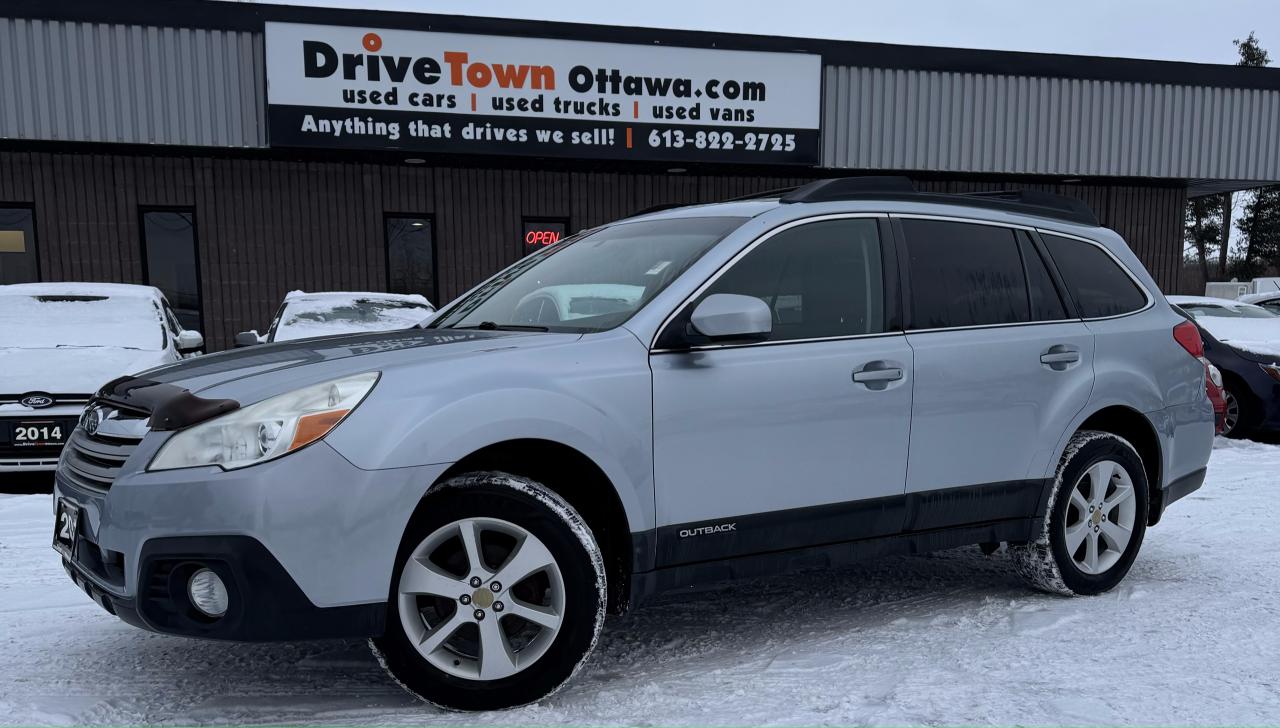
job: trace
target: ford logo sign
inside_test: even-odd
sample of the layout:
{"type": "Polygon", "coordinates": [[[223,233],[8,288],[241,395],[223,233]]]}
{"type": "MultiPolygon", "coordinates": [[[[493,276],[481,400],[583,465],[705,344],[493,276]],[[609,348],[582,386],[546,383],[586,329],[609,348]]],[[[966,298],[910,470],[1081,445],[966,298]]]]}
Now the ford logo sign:
{"type": "Polygon", "coordinates": [[[46,394],[34,393],[30,393],[22,396],[19,400],[20,404],[29,408],[38,409],[48,407],[55,403],[54,398],[46,394]]]}

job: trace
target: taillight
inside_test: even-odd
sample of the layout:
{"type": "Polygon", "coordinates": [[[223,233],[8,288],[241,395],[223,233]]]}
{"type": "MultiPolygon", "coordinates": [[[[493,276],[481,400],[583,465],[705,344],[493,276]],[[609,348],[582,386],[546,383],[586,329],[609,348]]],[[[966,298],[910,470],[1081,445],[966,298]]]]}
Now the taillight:
{"type": "Polygon", "coordinates": [[[1189,321],[1185,321],[1173,327],[1173,338],[1193,357],[1200,359],[1204,354],[1203,342],[1200,335],[1199,330],[1195,324],[1189,321]]]}

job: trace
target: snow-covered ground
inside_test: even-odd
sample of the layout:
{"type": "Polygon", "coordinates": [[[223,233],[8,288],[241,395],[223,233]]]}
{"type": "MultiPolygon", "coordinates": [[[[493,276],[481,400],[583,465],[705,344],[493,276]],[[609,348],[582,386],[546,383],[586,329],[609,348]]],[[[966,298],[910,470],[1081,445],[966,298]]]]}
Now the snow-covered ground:
{"type": "Polygon", "coordinates": [[[383,675],[360,641],[257,645],[202,642],[144,633],[117,622],[69,583],[48,545],[52,529],[49,496],[0,496],[0,723],[106,723],[613,724],[1274,724],[1280,714],[1280,446],[1219,441],[1205,487],[1171,509],[1148,537],[1134,569],[1118,589],[1100,597],[1071,599],[1028,592],[1016,580],[1003,553],[986,559],[974,547],[927,557],[892,558],[830,573],[810,573],[735,586],[682,601],[669,600],[608,623],[594,659],[568,688],[538,705],[496,715],[448,714],[413,702],[383,675]]]}

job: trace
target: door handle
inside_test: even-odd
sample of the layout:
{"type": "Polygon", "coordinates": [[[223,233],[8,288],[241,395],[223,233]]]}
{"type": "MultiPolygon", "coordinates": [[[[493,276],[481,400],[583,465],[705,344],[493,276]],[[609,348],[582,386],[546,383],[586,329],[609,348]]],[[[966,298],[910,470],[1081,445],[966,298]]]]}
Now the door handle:
{"type": "Polygon", "coordinates": [[[1081,354],[1079,350],[1073,347],[1059,344],[1052,346],[1040,355],[1040,360],[1042,364],[1055,371],[1064,371],[1081,361],[1081,354]]]}
{"type": "Polygon", "coordinates": [[[895,362],[879,360],[867,363],[860,369],[852,372],[852,381],[874,391],[882,391],[888,388],[892,382],[903,379],[904,375],[903,368],[895,362]]]}
{"type": "Polygon", "coordinates": [[[853,381],[860,383],[883,382],[894,381],[902,379],[903,373],[901,368],[887,368],[883,369],[854,371],[853,375],[853,381]]]}

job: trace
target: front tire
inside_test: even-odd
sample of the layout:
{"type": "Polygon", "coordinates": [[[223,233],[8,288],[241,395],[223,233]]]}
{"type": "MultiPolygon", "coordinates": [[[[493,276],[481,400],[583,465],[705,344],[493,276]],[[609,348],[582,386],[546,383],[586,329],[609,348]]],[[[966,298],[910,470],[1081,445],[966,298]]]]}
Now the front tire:
{"type": "Polygon", "coordinates": [[[1140,548],[1144,536],[1148,511],[1148,483],[1145,468],[1137,451],[1127,440],[1113,434],[1097,431],[1082,431],[1072,437],[1061,460],[1052,489],[1042,533],[1036,541],[1010,547],[1009,551],[1018,574],[1032,586],[1043,591],[1067,595],[1094,595],[1110,590],[1120,582],[1128,572],[1140,548]]]}
{"type": "Polygon", "coordinates": [[[421,513],[411,522],[398,555],[389,603],[386,633],[370,642],[375,656],[399,684],[417,697],[441,707],[458,710],[491,710],[509,708],[537,701],[557,691],[586,662],[602,628],[606,602],[606,578],[603,558],[593,535],[579,514],[554,492],[533,480],[503,473],[468,473],[445,482],[431,493],[421,513]]]}

